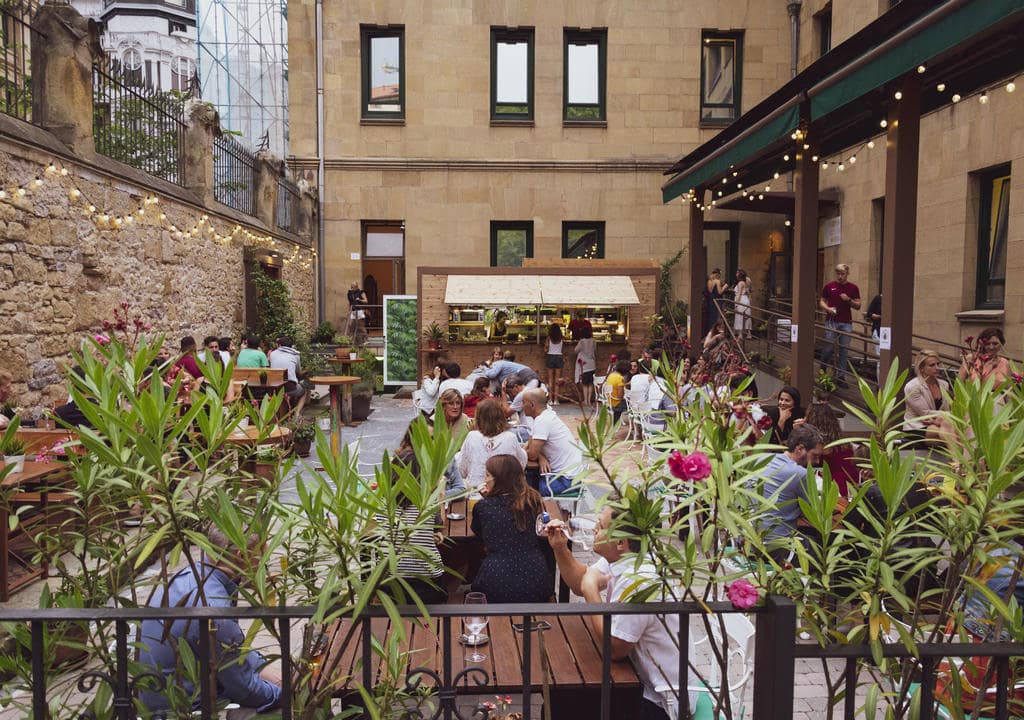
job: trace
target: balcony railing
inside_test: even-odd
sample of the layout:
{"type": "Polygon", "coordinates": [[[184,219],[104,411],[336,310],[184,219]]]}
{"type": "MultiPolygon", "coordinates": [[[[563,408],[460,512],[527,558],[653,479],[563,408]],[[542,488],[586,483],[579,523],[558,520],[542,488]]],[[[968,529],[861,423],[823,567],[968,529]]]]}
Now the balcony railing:
{"type": "Polygon", "coordinates": [[[277,209],[276,224],[279,229],[290,232],[295,232],[296,222],[299,212],[300,193],[297,185],[286,178],[278,178],[277,189],[277,209]]]}
{"type": "Polygon", "coordinates": [[[214,140],[214,197],[218,202],[250,215],[254,214],[254,199],[256,183],[256,159],[252,151],[230,135],[218,135],[214,140]]]}
{"type": "Polygon", "coordinates": [[[2,45],[0,57],[0,111],[8,115],[30,122],[32,118],[31,51],[33,43],[46,41],[46,37],[32,26],[31,20],[39,5],[34,0],[21,2],[6,2],[0,5],[0,19],[2,35],[2,45]]]}

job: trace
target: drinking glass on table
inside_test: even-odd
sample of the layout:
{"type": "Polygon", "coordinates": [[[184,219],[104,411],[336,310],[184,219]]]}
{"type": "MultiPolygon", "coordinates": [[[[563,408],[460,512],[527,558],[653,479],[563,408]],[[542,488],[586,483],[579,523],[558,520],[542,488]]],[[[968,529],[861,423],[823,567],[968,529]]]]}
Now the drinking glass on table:
{"type": "MultiPolygon", "coordinates": [[[[479,663],[486,659],[486,655],[480,652],[478,646],[481,640],[481,633],[487,627],[488,619],[486,615],[466,615],[463,621],[466,639],[466,643],[472,647],[470,653],[466,655],[465,660],[474,663],[479,663]]],[[[479,592],[467,592],[463,604],[470,605],[483,605],[487,603],[486,594],[479,592]]]]}

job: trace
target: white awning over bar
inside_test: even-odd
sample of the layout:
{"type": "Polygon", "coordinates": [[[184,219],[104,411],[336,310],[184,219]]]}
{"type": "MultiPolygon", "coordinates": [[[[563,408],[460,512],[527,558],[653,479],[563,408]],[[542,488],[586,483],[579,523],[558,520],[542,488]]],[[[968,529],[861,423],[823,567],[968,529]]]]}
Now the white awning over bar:
{"type": "Polygon", "coordinates": [[[640,303],[630,276],[590,275],[449,275],[447,279],[445,303],[449,305],[484,305],[493,306],[516,305],[636,305],[640,303]]]}
{"type": "Polygon", "coordinates": [[[544,275],[538,276],[543,304],[556,305],[636,305],[640,303],[630,276],[564,276],[544,275]]]}

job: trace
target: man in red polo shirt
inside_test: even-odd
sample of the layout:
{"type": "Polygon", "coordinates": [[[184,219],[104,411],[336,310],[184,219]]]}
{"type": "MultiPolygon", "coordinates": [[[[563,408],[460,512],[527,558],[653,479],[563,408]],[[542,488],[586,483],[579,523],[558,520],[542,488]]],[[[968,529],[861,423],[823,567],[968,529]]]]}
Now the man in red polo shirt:
{"type": "Polygon", "coordinates": [[[842,376],[846,369],[852,329],[852,310],[861,308],[859,289],[856,285],[848,281],[849,266],[841,263],[835,266],[836,279],[826,284],[822,290],[819,305],[826,314],[825,346],[821,355],[822,364],[830,365],[838,343],[839,347],[835,373],[837,386],[846,386],[842,376]]]}

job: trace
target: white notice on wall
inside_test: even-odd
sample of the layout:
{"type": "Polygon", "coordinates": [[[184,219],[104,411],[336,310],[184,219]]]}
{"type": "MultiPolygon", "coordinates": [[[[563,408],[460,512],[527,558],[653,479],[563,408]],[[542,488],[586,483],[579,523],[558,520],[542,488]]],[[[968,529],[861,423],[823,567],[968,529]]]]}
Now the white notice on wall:
{"type": "Polygon", "coordinates": [[[350,259],[354,261],[357,261],[361,259],[361,254],[358,252],[354,252],[350,253],[350,259]]]}
{"type": "Polygon", "coordinates": [[[892,332],[891,327],[879,327],[879,350],[891,350],[892,332]]]}
{"type": "Polygon", "coordinates": [[[792,324],[790,327],[790,343],[798,343],[798,325],[792,324]]]}

